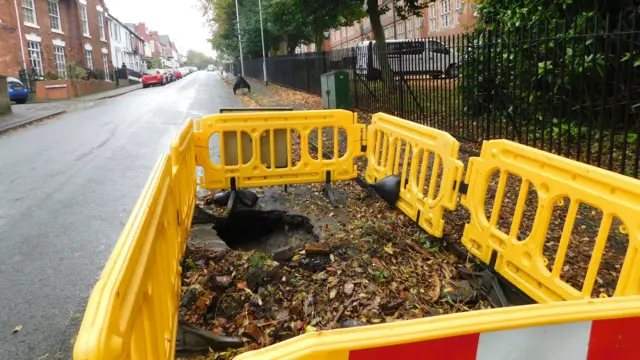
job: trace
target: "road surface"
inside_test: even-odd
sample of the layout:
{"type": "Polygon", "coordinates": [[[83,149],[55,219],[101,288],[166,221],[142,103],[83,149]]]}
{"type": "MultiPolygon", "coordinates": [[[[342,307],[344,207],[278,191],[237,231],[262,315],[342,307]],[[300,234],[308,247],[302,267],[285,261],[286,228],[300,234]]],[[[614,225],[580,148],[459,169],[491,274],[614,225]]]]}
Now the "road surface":
{"type": "Polygon", "coordinates": [[[239,106],[231,90],[220,81],[217,73],[201,71],[167,86],[138,90],[116,98],[98,101],[86,107],[0,137],[0,360],[69,359],[74,341],[88,297],[153,166],[161,153],[168,151],[171,138],[188,116],[197,117],[218,112],[219,108],[239,106]],[[14,335],[11,330],[22,324],[22,330],[14,335]]]}

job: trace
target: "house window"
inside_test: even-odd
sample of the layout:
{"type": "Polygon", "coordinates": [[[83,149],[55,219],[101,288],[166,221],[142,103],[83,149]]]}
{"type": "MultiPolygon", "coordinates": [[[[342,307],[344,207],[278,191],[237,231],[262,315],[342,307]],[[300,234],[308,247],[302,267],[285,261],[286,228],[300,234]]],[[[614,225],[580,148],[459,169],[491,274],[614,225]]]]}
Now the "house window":
{"type": "Polygon", "coordinates": [[[86,36],[90,36],[88,22],[87,12],[87,8],[85,4],[79,4],[81,9],[81,19],[83,35],[86,36]]]}
{"type": "Polygon", "coordinates": [[[37,22],[34,1],[36,0],[23,0],[22,2],[23,14],[25,24],[37,26],[37,22]]]}
{"type": "Polygon", "coordinates": [[[446,0],[444,1],[440,1],[440,21],[441,27],[445,28],[451,26],[451,5],[450,0],[446,0]]]}
{"type": "Polygon", "coordinates": [[[29,57],[32,69],[34,69],[38,75],[43,75],[42,61],[40,43],[35,41],[28,41],[28,49],[29,57]]]}
{"type": "Polygon", "coordinates": [[[105,75],[105,80],[111,80],[110,75],[111,75],[110,73],[108,59],[108,54],[102,54],[103,64],[105,75]]]}
{"type": "Polygon", "coordinates": [[[424,23],[424,18],[421,16],[417,17],[415,17],[415,28],[418,29],[422,27],[423,27],[424,23]]]}
{"type": "Polygon", "coordinates": [[[66,77],[66,67],[65,48],[62,46],[55,46],[54,44],[54,51],[56,62],[56,68],[58,75],[62,78],[66,77]]]}
{"type": "Polygon", "coordinates": [[[463,0],[455,0],[456,6],[456,10],[458,10],[462,9],[463,5],[463,0]]]}
{"type": "Polygon", "coordinates": [[[413,28],[414,20],[415,19],[411,18],[410,19],[406,21],[407,33],[407,39],[413,39],[413,28]]]}
{"type": "Polygon", "coordinates": [[[430,6],[429,9],[429,31],[437,31],[437,25],[436,10],[435,6],[430,6]]]}
{"type": "Polygon", "coordinates": [[[60,19],[60,15],[58,1],[56,0],[49,0],[48,2],[49,16],[51,25],[51,29],[55,31],[62,31],[60,19]]]}
{"type": "Polygon", "coordinates": [[[85,53],[86,67],[89,69],[93,70],[93,65],[92,50],[89,50],[85,49],[85,53]]]}
{"type": "Polygon", "coordinates": [[[103,11],[98,11],[98,22],[100,38],[102,41],[106,40],[104,25],[103,11]]]}
{"type": "Polygon", "coordinates": [[[405,30],[404,26],[404,22],[401,22],[396,25],[396,30],[398,39],[404,39],[404,30],[405,30]]]}

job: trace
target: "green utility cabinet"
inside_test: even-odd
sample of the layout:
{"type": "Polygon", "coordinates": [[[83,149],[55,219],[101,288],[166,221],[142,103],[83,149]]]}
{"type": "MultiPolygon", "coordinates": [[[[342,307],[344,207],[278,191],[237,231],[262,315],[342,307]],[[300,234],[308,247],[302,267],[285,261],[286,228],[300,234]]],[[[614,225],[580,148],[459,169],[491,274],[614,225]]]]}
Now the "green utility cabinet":
{"type": "Polygon", "coordinates": [[[326,109],[350,109],[350,98],[349,79],[349,75],[347,71],[333,71],[321,75],[321,84],[323,108],[326,109]]]}

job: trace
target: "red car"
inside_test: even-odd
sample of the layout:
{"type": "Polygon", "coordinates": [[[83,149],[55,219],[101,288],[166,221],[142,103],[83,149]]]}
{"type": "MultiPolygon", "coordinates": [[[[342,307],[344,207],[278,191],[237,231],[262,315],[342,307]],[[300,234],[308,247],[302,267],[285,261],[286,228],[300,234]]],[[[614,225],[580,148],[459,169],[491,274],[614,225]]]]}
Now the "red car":
{"type": "Polygon", "coordinates": [[[162,70],[156,69],[150,69],[145,71],[143,75],[141,80],[144,88],[146,88],[152,85],[164,85],[167,83],[166,76],[162,70]]]}
{"type": "Polygon", "coordinates": [[[178,79],[182,79],[183,77],[183,75],[180,69],[176,69],[174,70],[175,78],[178,79]]]}

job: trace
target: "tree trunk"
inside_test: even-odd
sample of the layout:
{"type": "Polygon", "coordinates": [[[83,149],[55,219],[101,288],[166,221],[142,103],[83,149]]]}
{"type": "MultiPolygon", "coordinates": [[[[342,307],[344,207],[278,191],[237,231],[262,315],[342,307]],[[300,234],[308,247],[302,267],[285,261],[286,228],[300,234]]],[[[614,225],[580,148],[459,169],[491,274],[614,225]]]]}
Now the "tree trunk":
{"type": "Polygon", "coordinates": [[[315,47],[315,51],[317,52],[321,52],[325,49],[323,48],[324,42],[324,33],[321,29],[320,31],[316,31],[314,35],[315,47]]]}
{"type": "Polygon", "coordinates": [[[380,10],[378,4],[378,0],[367,0],[367,13],[369,16],[376,44],[373,49],[377,56],[381,72],[382,72],[382,81],[387,84],[390,91],[394,92],[395,90],[394,77],[388,61],[388,55],[386,41],[380,17],[381,17],[380,10]]]}

